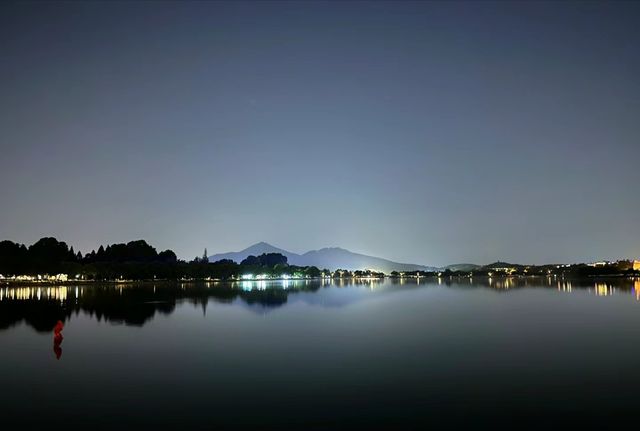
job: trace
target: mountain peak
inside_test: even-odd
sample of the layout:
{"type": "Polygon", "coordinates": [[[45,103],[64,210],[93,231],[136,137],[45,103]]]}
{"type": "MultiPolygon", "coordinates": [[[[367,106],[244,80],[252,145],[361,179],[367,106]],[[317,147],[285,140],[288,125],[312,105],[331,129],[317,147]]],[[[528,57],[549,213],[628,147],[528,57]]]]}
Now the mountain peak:
{"type": "Polygon", "coordinates": [[[353,252],[340,247],[327,247],[317,250],[312,250],[300,255],[274,246],[266,242],[261,241],[240,251],[220,254],[210,256],[209,260],[213,262],[223,259],[229,259],[240,262],[250,255],[258,256],[264,253],[279,253],[286,256],[289,264],[301,266],[313,266],[334,270],[340,268],[350,270],[359,270],[370,269],[389,273],[394,270],[403,271],[419,270],[424,271],[435,270],[436,268],[415,264],[394,262],[389,260],[353,252]]]}
{"type": "Polygon", "coordinates": [[[285,250],[272,245],[263,241],[262,241],[248,247],[244,249],[238,253],[247,253],[253,255],[258,255],[266,253],[280,253],[286,255],[290,253],[285,250]]]}
{"type": "Polygon", "coordinates": [[[209,261],[214,262],[223,259],[229,259],[238,262],[240,262],[250,255],[258,256],[267,253],[279,253],[287,257],[289,263],[293,263],[297,259],[298,255],[272,245],[266,242],[261,241],[250,246],[240,251],[217,254],[209,256],[209,261]]]}

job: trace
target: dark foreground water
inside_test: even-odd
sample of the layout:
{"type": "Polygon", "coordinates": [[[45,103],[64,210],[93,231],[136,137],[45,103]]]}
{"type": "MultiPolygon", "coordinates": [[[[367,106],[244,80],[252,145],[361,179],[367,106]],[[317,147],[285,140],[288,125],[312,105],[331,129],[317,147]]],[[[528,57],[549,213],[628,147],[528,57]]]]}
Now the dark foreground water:
{"type": "Polygon", "coordinates": [[[467,428],[578,425],[622,425],[640,414],[640,281],[628,280],[599,281],[434,279],[422,281],[249,282],[237,284],[165,284],[137,286],[93,286],[0,288],[0,429],[298,429],[409,429],[435,425],[442,429],[464,424],[467,428]],[[58,320],[64,321],[63,343],[54,343],[53,328],[58,320]]]}

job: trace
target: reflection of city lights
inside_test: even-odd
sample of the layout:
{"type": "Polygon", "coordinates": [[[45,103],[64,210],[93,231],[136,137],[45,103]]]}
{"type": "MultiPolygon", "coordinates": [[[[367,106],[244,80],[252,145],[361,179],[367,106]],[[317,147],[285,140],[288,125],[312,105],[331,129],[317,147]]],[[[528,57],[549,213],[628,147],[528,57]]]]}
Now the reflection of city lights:
{"type": "Polygon", "coordinates": [[[595,294],[598,296],[609,296],[613,294],[613,286],[609,286],[605,283],[596,283],[595,286],[595,294]]]}
{"type": "Polygon", "coordinates": [[[565,281],[567,282],[559,282],[557,283],[558,291],[571,293],[572,291],[572,286],[571,282],[565,281]]]}
{"type": "MultiPolygon", "coordinates": [[[[549,282],[544,274],[537,278],[514,276],[507,276],[495,272],[493,277],[455,276],[443,283],[444,277],[435,277],[435,274],[419,277],[406,273],[404,277],[380,278],[371,275],[330,279],[320,278],[315,279],[288,277],[273,278],[267,274],[260,274],[254,279],[244,279],[252,274],[243,275],[241,280],[228,283],[223,281],[200,282],[197,286],[213,290],[217,286],[232,287],[240,297],[268,296],[266,290],[273,292],[283,288],[286,292],[277,293],[286,296],[311,287],[315,290],[320,286],[337,288],[343,286],[371,290],[394,286],[430,288],[453,286],[488,286],[502,291],[523,288],[538,288],[577,295],[574,299],[580,298],[582,294],[593,294],[600,297],[614,296],[624,293],[625,299],[633,301],[632,297],[640,303],[640,278],[612,279],[593,279],[586,285],[582,282],[570,281],[561,275],[549,282]],[[254,291],[250,294],[246,294],[242,291],[254,291]],[[572,291],[575,283],[576,291],[572,291]]],[[[100,282],[95,285],[76,283],[70,283],[66,286],[53,283],[33,283],[29,285],[24,282],[15,286],[9,285],[0,287],[0,300],[5,308],[7,301],[47,301],[56,302],[55,306],[64,305],[74,309],[82,305],[81,298],[86,286],[88,299],[92,298],[94,289],[105,287],[100,282]]],[[[108,284],[109,294],[117,299],[118,294],[125,296],[137,287],[135,283],[122,283],[108,284]]],[[[171,288],[186,290],[194,288],[194,283],[182,283],[170,284],[171,288]]],[[[146,292],[156,294],[156,284],[150,283],[145,286],[146,292]]],[[[158,285],[158,292],[163,292],[163,285],[158,285]]],[[[215,296],[214,292],[206,293],[215,296]]],[[[184,291],[177,294],[183,295],[184,291]]]]}
{"type": "MultiPolygon", "coordinates": [[[[69,292],[69,288],[65,286],[59,287],[49,287],[45,288],[37,287],[25,287],[0,289],[0,300],[6,299],[17,300],[58,300],[63,302],[67,299],[69,292]]],[[[78,297],[77,287],[76,289],[76,297],[78,297]]]]}
{"type": "MultiPolygon", "coordinates": [[[[499,279],[498,278],[495,282],[495,288],[498,289],[503,289],[507,290],[513,288],[515,284],[513,278],[509,277],[503,280],[499,279]]],[[[493,286],[494,282],[492,278],[489,278],[489,287],[493,286]]]]}

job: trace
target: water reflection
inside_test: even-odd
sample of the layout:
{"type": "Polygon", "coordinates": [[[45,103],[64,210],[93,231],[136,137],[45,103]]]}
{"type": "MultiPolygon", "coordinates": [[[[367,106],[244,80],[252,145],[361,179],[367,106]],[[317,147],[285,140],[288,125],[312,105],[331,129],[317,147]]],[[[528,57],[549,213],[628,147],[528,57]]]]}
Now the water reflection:
{"type": "Polygon", "coordinates": [[[62,355],[62,351],[61,344],[63,340],[62,329],[63,331],[64,326],[63,322],[59,320],[56,324],[53,330],[54,334],[53,339],[53,349],[56,359],[60,359],[62,355]]]}
{"type": "Polygon", "coordinates": [[[572,285],[571,281],[567,281],[563,280],[562,281],[558,281],[557,284],[558,291],[562,292],[571,293],[573,288],[572,289],[572,285]]]}
{"type": "Polygon", "coordinates": [[[609,296],[613,295],[615,291],[614,286],[605,282],[600,282],[595,284],[594,290],[596,295],[599,296],[609,296]]]}
{"type": "MultiPolygon", "coordinates": [[[[404,278],[383,280],[379,279],[289,280],[272,281],[265,280],[230,282],[166,283],[160,284],[90,285],[47,287],[0,287],[0,330],[9,328],[23,321],[39,332],[50,332],[57,322],[64,322],[81,312],[101,321],[132,326],[142,326],[158,313],[168,315],[174,311],[177,303],[185,301],[202,308],[205,315],[208,302],[229,303],[238,301],[261,310],[284,306],[290,296],[326,288],[341,288],[356,287],[374,290],[389,291],[420,288],[489,288],[498,292],[504,292],[524,288],[550,288],[562,293],[586,292],[601,297],[631,293],[635,300],[640,301],[640,279],[568,280],[553,277],[537,278],[497,277],[479,278],[437,277],[417,280],[404,278]]],[[[62,340],[60,327],[60,341],[54,348],[58,357],[62,340]]]]}

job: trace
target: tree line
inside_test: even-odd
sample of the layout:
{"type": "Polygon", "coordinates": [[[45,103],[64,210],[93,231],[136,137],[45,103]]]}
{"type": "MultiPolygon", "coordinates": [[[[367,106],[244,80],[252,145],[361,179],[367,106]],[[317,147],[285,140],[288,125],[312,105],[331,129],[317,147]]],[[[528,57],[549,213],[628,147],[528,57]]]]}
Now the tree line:
{"type": "Polygon", "coordinates": [[[51,237],[46,237],[29,246],[6,240],[0,242],[0,274],[6,277],[22,275],[46,275],[67,274],[69,278],[80,278],[90,280],[115,280],[119,279],[136,280],[198,278],[230,279],[245,274],[264,274],[272,277],[287,274],[293,277],[319,277],[323,272],[315,267],[301,267],[289,265],[286,256],[278,253],[270,253],[259,256],[249,256],[239,263],[226,259],[210,263],[206,254],[191,261],[180,260],[172,250],[166,250],[159,252],[145,241],[141,240],[103,246],[84,255],[66,243],[51,237]]]}

